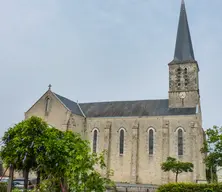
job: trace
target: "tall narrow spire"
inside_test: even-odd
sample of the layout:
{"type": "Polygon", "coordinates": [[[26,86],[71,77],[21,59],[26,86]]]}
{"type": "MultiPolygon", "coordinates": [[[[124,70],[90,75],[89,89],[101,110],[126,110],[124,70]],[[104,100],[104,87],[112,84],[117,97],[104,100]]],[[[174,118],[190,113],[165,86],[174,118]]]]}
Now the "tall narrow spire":
{"type": "Polygon", "coordinates": [[[181,7],[179,21],[177,33],[176,45],[175,48],[174,59],[173,61],[177,62],[194,61],[196,61],[195,60],[192,43],[190,33],[187,17],[185,5],[184,0],[182,0],[181,5],[181,7]]]}

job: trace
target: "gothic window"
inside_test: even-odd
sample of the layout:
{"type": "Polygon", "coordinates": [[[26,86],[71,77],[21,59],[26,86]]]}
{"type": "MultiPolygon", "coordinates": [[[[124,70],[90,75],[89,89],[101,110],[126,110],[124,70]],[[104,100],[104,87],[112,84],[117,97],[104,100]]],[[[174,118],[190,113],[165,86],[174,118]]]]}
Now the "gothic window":
{"type": "Polygon", "coordinates": [[[120,155],[123,155],[124,151],[124,131],[122,128],[120,131],[120,135],[119,140],[120,138],[119,145],[119,151],[120,155]]]}
{"type": "Polygon", "coordinates": [[[98,136],[98,132],[96,128],[93,132],[93,153],[96,153],[97,151],[97,146],[98,136]]]}
{"type": "Polygon", "coordinates": [[[150,129],[148,133],[148,138],[149,136],[148,140],[149,138],[149,155],[153,155],[154,149],[154,133],[153,129],[150,129]]]}
{"type": "Polygon", "coordinates": [[[48,114],[49,110],[50,98],[48,97],[46,98],[45,109],[45,113],[48,114]]]}
{"type": "Polygon", "coordinates": [[[178,153],[179,157],[181,155],[183,155],[183,133],[182,129],[179,129],[178,132],[178,153]]]}

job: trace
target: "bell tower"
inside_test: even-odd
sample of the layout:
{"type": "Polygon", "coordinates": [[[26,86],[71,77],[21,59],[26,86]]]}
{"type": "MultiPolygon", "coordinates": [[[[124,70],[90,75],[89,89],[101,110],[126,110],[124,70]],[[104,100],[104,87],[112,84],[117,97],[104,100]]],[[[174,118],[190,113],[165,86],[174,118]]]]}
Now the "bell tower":
{"type": "Polygon", "coordinates": [[[185,5],[184,0],[182,0],[181,5],[179,21],[175,48],[174,59],[168,64],[169,68],[169,108],[189,108],[196,107],[199,102],[199,78],[198,80],[199,67],[197,61],[195,60],[192,43],[190,33],[187,17],[185,5]]]}

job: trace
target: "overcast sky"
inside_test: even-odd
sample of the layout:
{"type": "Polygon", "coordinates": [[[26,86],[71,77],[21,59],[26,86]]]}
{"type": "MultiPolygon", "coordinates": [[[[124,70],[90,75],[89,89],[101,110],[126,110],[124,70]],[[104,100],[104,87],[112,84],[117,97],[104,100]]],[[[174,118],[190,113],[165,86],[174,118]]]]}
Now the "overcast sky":
{"type": "MultiPolygon", "coordinates": [[[[24,118],[24,114],[32,105],[48,88],[48,84],[52,83],[52,90],[57,93],[79,102],[121,100],[160,99],[168,97],[168,64],[173,58],[180,7],[180,0],[44,0],[0,0],[0,85],[1,89],[0,98],[1,113],[0,111],[1,122],[0,137],[6,129],[24,118]]],[[[204,129],[208,128],[214,125],[222,125],[222,44],[222,21],[221,0],[186,0],[186,6],[193,44],[195,56],[200,68],[200,89],[204,129]]]]}

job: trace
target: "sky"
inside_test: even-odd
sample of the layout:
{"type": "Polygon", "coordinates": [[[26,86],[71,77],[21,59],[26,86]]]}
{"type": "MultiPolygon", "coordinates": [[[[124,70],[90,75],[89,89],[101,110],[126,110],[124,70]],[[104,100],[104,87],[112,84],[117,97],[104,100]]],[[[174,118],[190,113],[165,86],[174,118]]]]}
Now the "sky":
{"type": "MultiPolygon", "coordinates": [[[[24,119],[24,113],[48,90],[48,84],[52,84],[52,91],[78,102],[110,101],[117,100],[162,99],[168,98],[168,63],[173,59],[181,0],[70,0],[19,0],[0,0],[0,103],[1,109],[0,114],[1,120],[0,137],[11,126],[24,119]]],[[[217,125],[222,127],[222,74],[222,26],[221,22],[222,14],[221,10],[222,0],[185,0],[195,57],[199,64],[200,70],[200,90],[204,129],[217,125]]]]}

